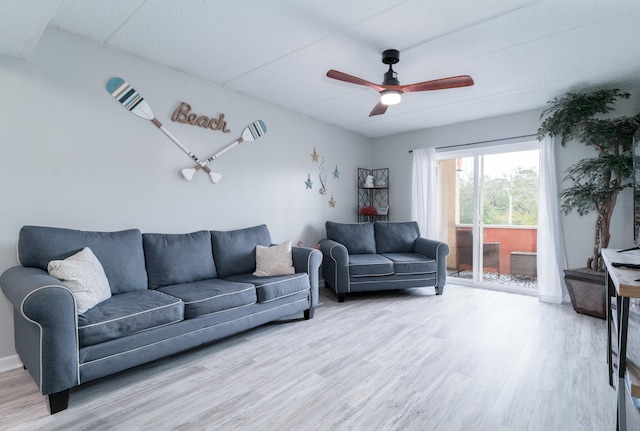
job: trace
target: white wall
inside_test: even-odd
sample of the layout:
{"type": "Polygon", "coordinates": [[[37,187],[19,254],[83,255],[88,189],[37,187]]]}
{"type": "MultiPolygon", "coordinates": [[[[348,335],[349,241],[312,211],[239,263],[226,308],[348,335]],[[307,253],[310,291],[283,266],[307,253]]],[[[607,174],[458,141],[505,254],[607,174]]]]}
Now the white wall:
{"type": "MultiPolygon", "coordinates": [[[[370,160],[370,140],[340,129],[162,67],[53,31],[47,30],[26,62],[0,56],[0,81],[2,85],[0,109],[0,182],[2,201],[0,211],[0,272],[16,264],[15,241],[20,227],[29,224],[107,231],[134,228],[147,232],[181,233],[204,229],[231,229],[267,223],[275,243],[290,239],[314,246],[324,234],[324,222],[328,219],[346,222],[354,221],[356,212],[355,191],[357,167],[368,165],[370,160]],[[180,176],[179,170],[194,163],[153,124],[126,111],[105,89],[106,82],[113,76],[121,76],[146,98],[158,119],[194,153],[205,158],[238,138],[245,126],[260,118],[266,123],[269,132],[258,141],[243,143],[213,162],[210,167],[224,176],[219,184],[211,184],[207,175],[200,171],[190,183],[180,176]],[[232,133],[226,134],[170,121],[170,116],[182,100],[190,103],[196,113],[212,116],[224,113],[232,133]],[[318,166],[311,158],[314,147],[328,166],[328,195],[319,195],[318,166]],[[306,174],[311,174],[313,189],[305,189],[306,174]],[[331,175],[337,163],[341,175],[337,181],[331,175]],[[336,202],[334,209],[328,203],[332,193],[336,202]]],[[[15,355],[11,304],[0,294],[0,359],[15,355]]]]}
{"type": "MultiPolygon", "coordinates": [[[[116,230],[136,227],[145,232],[187,232],[203,229],[230,229],[265,223],[269,226],[274,241],[301,240],[312,246],[324,235],[324,222],[328,219],[350,223],[356,216],[356,167],[390,167],[390,214],[393,221],[410,219],[411,167],[410,149],[454,145],[535,133],[540,123],[538,110],[429,129],[371,140],[187,76],[53,31],[47,30],[26,62],[0,57],[0,80],[2,87],[0,109],[0,182],[2,202],[0,209],[0,272],[16,264],[15,243],[18,230],[25,223],[94,230],[116,230]],[[122,76],[148,100],[157,118],[196,154],[206,157],[237,138],[245,126],[259,118],[266,122],[269,132],[257,142],[242,144],[212,163],[212,169],[223,174],[222,182],[214,186],[202,171],[190,183],[181,178],[178,170],[191,165],[191,160],[147,120],[140,119],[122,108],[105,90],[105,83],[113,76],[122,76]],[[171,114],[181,101],[190,102],[195,112],[212,116],[224,112],[232,132],[225,134],[169,121],[171,114]],[[328,171],[328,195],[319,195],[318,164],[310,161],[314,146],[325,159],[328,171]],[[303,184],[310,173],[314,188],[308,191],[303,184]],[[332,178],[336,163],[341,173],[339,181],[332,178]],[[327,203],[332,193],[337,203],[333,209],[327,203]]],[[[583,266],[590,255],[594,216],[578,217],[575,213],[563,218],[570,267],[583,266]]],[[[614,216],[611,247],[631,246],[631,193],[621,193],[614,216]]],[[[0,294],[0,360],[14,355],[11,305],[0,294]]],[[[557,150],[559,171],[588,154],[589,150],[576,144],[557,150]]],[[[626,104],[626,113],[638,112],[638,98],[626,104]]]]}
{"type": "MultiPolygon", "coordinates": [[[[406,220],[411,218],[411,183],[412,157],[408,150],[418,148],[441,147],[527,135],[536,133],[540,123],[540,109],[474,121],[444,126],[398,135],[374,139],[373,144],[372,163],[373,167],[390,167],[390,217],[394,220],[406,220]]],[[[582,217],[573,212],[562,218],[564,235],[569,268],[584,267],[592,252],[592,245],[594,236],[595,214],[590,214],[582,217]]],[[[633,245],[632,215],[632,193],[627,189],[619,195],[612,221],[610,248],[625,248],[633,245]]],[[[556,159],[558,170],[559,191],[563,188],[564,171],[571,165],[582,158],[595,156],[594,149],[571,141],[564,147],[556,145],[556,159]]],[[[615,115],[634,115],[640,108],[640,98],[636,95],[633,99],[619,102],[615,115]]]]}
{"type": "Polygon", "coordinates": [[[408,151],[417,148],[442,147],[530,134],[536,133],[540,111],[529,111],[527,112],[444,126],[375,139],[373,141],[372,163],[374,167],[390,165],[390,216],[395,220],[406,220],[411,218],[411,192],[412,156],[408,151]]]}

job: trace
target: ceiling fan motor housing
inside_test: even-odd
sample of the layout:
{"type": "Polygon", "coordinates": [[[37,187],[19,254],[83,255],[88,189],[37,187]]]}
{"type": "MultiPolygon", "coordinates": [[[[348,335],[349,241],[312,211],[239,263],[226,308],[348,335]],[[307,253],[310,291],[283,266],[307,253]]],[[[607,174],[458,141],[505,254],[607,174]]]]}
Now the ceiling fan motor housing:
{"type": "Polygon", "coordinates": [[[382,63],[390,65],[395,64],[399,62],[399,56],[400,54],[398,50],[392,49],[387,50],[383,51],[382,56],[382,63]]]}
{"type": "Polygon", "coordinates": [[[392,65],[399,62],[399,51],[394,49],[385,50],[382,54],[382,62],[389,65],[389,69],[384,75],[383,85],[399,85],[399,82],[397,78],[397,73],[392,69],[392,65]]]}

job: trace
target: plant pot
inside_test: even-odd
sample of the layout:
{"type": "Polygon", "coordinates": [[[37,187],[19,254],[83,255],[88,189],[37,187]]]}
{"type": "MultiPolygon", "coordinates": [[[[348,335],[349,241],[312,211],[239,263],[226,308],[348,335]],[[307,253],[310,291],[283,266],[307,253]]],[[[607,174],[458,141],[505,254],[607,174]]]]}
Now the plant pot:
{"type": "Polygon", "coordinates": [[[565,280],[573,308],[578,313],[584,314],[603,319],[606,319],[606,295],[605,276],[604,272],[594,271],[588,268],[565,269],[565,280]]]}

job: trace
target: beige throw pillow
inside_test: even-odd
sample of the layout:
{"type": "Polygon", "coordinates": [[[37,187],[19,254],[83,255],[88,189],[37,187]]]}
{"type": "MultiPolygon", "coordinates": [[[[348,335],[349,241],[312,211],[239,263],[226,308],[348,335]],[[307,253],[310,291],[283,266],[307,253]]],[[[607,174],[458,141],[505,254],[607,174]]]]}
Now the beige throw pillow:
{"type": "Polygon", "coordinates": [[[99,303],[111,297],[110,287],[102,266],[91,250],[87,246],[83,250],[63,260],[55,260],[48,263],[48,270],[49,274],[63,282],[74,294],[76,301],[78,314],[82,314],[99,303]]]}
{"type": "Polygon", "coordinates": [[[256,270],[253,275],[261,277],[266,276],[294,274],[296,269],[293,266],[291,247],[291,240],[287,240],[281,244],[268,247],[257,245],[256,248],[256,270]]]}

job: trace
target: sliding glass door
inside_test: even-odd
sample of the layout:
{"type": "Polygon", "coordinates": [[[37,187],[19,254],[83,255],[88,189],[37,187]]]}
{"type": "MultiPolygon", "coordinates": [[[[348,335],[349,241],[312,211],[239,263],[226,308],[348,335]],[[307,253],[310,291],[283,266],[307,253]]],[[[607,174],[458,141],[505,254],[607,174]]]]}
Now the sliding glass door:
{"type": "Polygon", "coordinates": [[[536,294],[536,276],[537,224],[539,157],[536,142],[488,147],[438,151],[439,203],[445,210],[440,212],[440,232],[445,232],[451,251],[447,263],[449,274],[463,282],[506,290],[518,290],[525,289],[526,293],[536,294]]]}

